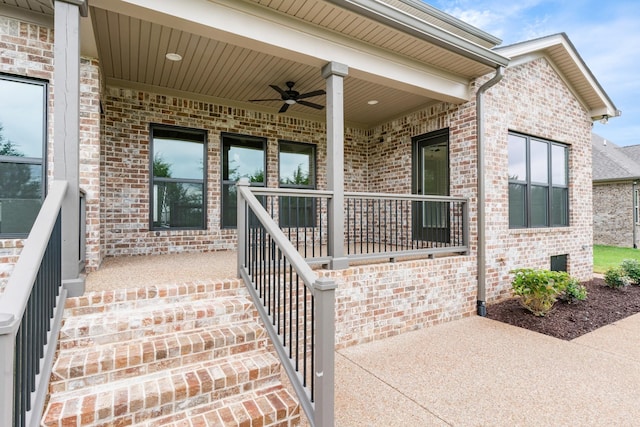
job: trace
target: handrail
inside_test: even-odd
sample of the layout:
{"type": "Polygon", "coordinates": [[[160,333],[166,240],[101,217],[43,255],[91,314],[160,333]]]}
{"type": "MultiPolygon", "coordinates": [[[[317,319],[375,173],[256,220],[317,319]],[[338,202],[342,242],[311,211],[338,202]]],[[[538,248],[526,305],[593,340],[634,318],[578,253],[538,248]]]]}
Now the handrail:
{"type": "Polygon", "coordinates": [[[34,266],[38,265],[44,254],[50,236],[55,224],[57,216],[53,214],[59,211],[68,186],[67,181],[52,181],[47,196],[44,201],[26,242],[15,265],[4,291],[0,298],[0,335],[15,332],[19,325],[31,292],[31,286],[35,281],[38,271],[34,266]]]}
{"type": "Polygon", "coordinates": [[[40,425],[40,417],[44,404],[57,343],[58,330],[61,323],[66,291],[61,286],[61,207],[68,185],[67,181],[53,181],[2,295],[0,295],[0,425],[35,426],[40,425]]]}
{"type": "Polygon", "coordinates": [[[334,426],[334,388],[335,306],[335,281],[316,275],[253,193],[256,188],[249,189],[249,181],[245,178],[237,182],[238,208],[238,274],[244,281],[287,375],[311,426],[325,427],[334,426]],[[248,212],[253,213],[264,229],[259,232],[269,236],[269,242],[260,239],[261,249],[253,248],[255,254],[248,253],[250,239],[248,234],[255,235],[255,227],[249,228],[248,212]],[[294,291],[293,271],[287,272],[287,260],[289,265],[302,280],[305,291],[301,296],[298,288],[294,291]],[[297,343],[299,320],[304,331],[301,362],[298,344],[293,348],[293,339],[297,343]],[[311,290],[310,311],[307,311],[306,289],[311,290]],[[311,377],[311,390],[307,388],[306,379],[311,377]],[[292,326],[295,321],[297,334],[292,335],[292,326]],[[307,330],[310,330],[310,346],[307,342],[307,330]],[[263,258],[252,258],[258,251],[263,258]],[[312,357],[305,356],[309,350],[312,357]],[[294,292],[296,303],[292,303],[294,292]],[[296,304],[295,315],[292,304],[296,304]],[[306,371],[310,361],[310,372],[306,371]],[[303,307],[297,307],[300,300],[303,307]],[[259,263],[260,271],[255,270],[259,263]],[[292,353],[295,347],[295,359],[292,353]],[[279,251],[278,255],[272,245],[279,251]],[[289,304],[287,312],[287,297],[289,304]]]}
{"type": "Polygon", "coordinates": [[[249,207],[254,213],[260,222],[272,237],[276,244],[290,261],[298,274],[303,280],[306,286],[313,291],[315,281],[317,280],[317,276],[299,253],[290,242],[282,231],[271,217],[262,206],[253,193],[248,187],[238,185],[237,188],[249,207]]]}
{"type": "Polygon", "coordinates": [[[451,202],[468,202],[468,198],[460,197],[430,195],[408,194],[382,193],[360,192],[344,192],[345,198],[364,198],[376,200],[396,200],[419,201],[430,201],[451,202]]]}

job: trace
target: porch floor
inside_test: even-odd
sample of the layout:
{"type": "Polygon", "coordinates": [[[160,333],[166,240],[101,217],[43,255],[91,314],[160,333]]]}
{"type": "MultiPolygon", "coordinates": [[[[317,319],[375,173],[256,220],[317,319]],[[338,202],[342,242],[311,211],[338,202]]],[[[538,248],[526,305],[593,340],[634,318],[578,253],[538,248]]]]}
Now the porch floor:
{"type": "MultiPolygon", "coordinates": [[[[640,372],[637,368],[640,358],[637,338],[640,334],[640,315],[636,315],[568,342],[483,318],[473,317],[342,350],[336,351],[336,426],[402,425],[407,426],[465,425],[635,425],[640,417],[640,372]]],[[[87,276],[87,291],[140,286],[148,282],[167,283],[179,277],[181,281],[235,277],[235,252],[214,252],[202,254],[185,254],[107,259],[100,270],[87,276]]]]}

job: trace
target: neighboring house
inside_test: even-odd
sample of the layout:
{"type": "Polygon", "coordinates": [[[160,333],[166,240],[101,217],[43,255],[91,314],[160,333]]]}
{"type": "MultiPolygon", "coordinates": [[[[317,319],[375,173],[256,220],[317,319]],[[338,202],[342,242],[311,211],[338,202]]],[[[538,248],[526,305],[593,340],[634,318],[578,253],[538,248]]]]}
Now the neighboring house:
{"type": "Polygon", "coordinates": [[[593,133],[592,137],[593,153],[593,231],[594,244],[607,245],[636,248],[638,244],[638,183],[640,179],[640,145],[627,146],[621,147],[593,133]]]}
{"type": "MultiPolygon", "coordinates": [[[[6,280],[49,183],[56,178],[68,181],[64,280],[77,292],[83,292],[77,253],[83,246],[86,271],[97,270],[104,258],[236,248],[235,180],[248,175],[256,186],[330,190],[334,201],[327,209],[345,216],[343,227],[335,219],[328,232],[332,239],[362,239],[364,224],[353,219],[343,205],[343,191],[441,196],[449,199],[413,203],[401,221],[397,210],[388,217],[407,238],[392,244],[403,250],[418,242],[428,252],[418,260],[347,268],[352,254],[333,241],[326,263],[335,269],[324,274],[337,279],[337,345],[350,345],[469,315],[489,302],[510,294],[510,271],[519,267],[548,268],[553,260],[583,281],[592,275],[591,122],[620,114],[564,33],[503,47],[497,38],[416,0],[163,1],[133,0],[54,1],[2,0],[0,8],[0,116],[6,140],[17,144],[0,157],[1,170],[14,171],[11,191],[2,186],[1,273],[6,280]],[[85,216],[84,246],[77,244],[81,206],[85,216]],[[436,204],[455,199],[464,200],[454,209],[436,204]],[[296,82],[291,90],[312,94],[302,98],[287,90],[286,82],[296,82]]],[[[380,217],[372,244],[382,245],[380,217]]],[[[313,223],[308,211],[296,205],[294,210],[313,223]]],[[[292,218],[280,210],[282,226],[292,218]]],[[[402,253],[389,256],[400,261],[402,253]]]]}

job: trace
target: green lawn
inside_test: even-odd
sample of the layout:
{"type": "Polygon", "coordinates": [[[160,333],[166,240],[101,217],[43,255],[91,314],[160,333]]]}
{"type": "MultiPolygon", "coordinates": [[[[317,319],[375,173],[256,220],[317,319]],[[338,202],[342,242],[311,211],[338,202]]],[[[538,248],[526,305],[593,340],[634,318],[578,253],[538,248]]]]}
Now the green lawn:
{"type": "Polygon", "coordinates": [[[636,259],[640,261],[640,251],[639,249],[597,245],[593,245],[594,268],[594,272],[599,273],[605,273],[608,268],[619,266],[623,259],[636,259]]]}

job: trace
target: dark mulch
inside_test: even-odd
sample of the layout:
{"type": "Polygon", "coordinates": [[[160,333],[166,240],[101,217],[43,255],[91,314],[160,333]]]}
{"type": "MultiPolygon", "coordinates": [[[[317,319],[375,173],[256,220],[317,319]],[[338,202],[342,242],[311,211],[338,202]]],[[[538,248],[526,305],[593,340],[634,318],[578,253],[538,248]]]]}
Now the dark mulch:
{"type": "Polygon", "coordinates": [[[521,306],[518,297],[487,306],[487,317],[499,321],[551,336],[567,340],[571,340],[601,327],[615,322],[636,313],[640,312],[640,286],[630,286],[620,289],[612,289],[606,286],[603,279],[595,279],[581,284],[586,286],[588,293],[587,300],[571,304],[567,304],[560,301],[556,302],[551,311],[543,317],[536,317],[521,306]]]}

